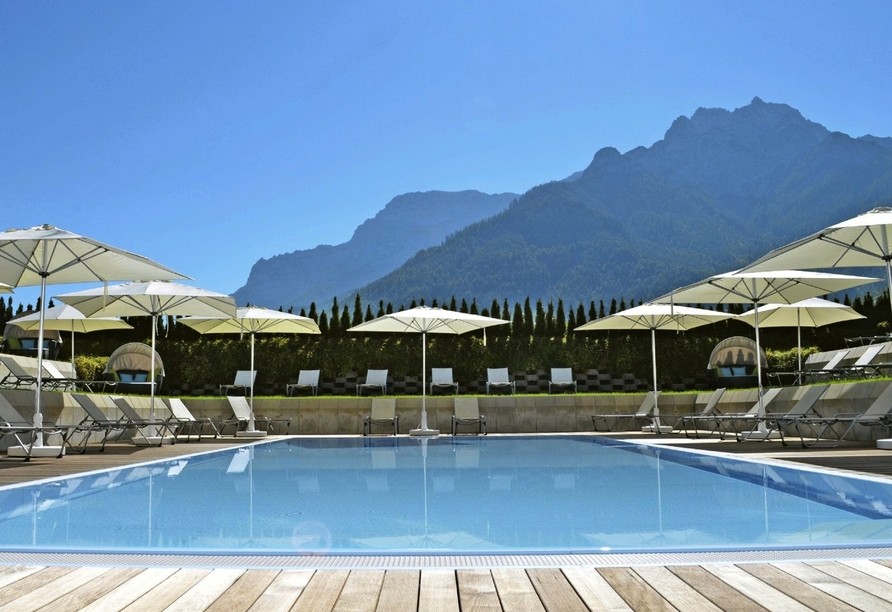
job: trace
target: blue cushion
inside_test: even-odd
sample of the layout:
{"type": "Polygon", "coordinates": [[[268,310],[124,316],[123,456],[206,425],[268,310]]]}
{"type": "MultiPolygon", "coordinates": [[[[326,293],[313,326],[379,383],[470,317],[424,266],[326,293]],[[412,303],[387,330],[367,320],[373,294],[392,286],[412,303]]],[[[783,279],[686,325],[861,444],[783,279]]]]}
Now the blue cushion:
{"type": "Polygon", "coordinates": [[[120,382],[134,382],[134,375],[131,373],[120,372],[118,375],[120,382]]]}
{"type": "Polygon", "coordinates": [[[719,371],[721,376],[731,376],[733,375],[732,368],[728,366],[721,366],[717,368],[719,371]]]}
{"type": "Polygon", "coordinates": [[[34,338],[21,338],[19,341],[22,349],[36,349],[37,345],[37,340],[34,338]]]}
{"type": "Polygon", "coordinates": [[[746,376],[747,374],[745,366],[734,366],[730,368],[733,376],[746,376]]]}
{"type": "Polygon", "coordinates": [[[148,380],[148,373],[143,372],[141,373],[137,373],[133,375],[133,381],[136,382],[147,382],[148,380]]]}

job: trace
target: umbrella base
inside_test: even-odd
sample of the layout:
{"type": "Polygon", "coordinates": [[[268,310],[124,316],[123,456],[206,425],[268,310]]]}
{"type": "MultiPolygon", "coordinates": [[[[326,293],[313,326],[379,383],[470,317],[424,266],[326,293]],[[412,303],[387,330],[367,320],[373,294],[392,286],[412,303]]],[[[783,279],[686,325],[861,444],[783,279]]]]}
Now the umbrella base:
{"type": "Polygon", "coordinates": [[[439,436],[440,433],[439,430],[429,429],[420,429],[416,429],[410,430],[409,435],[413,437],[432,437],[439,436]]]}
{"type": "Polygon", "coordinates": [[[658,426],[652,425],[646,425],[641,428],[642,433],[651,433],[668,434],[673,431],[673,427],[668,425],[662,425],[658,426]]]}
{"type": "Polygon", "coordinates": [[[261,438],[267,436],[267,432],[259,430],[243,430],[236,432],[236,437],[253,438],[261,438]]]}
{"type": "MultiPolygon", "coordinates": [[[[64,454],[64,448],[60,446],[35,446],[30,450],[30,457],[57,457],[64,454]]],[[[28,450],[26,447],[18,446],[10,446],[7,450],[7,455],[10,457],[16,457],[23,458],[29,456],[28,450]]]]}
{"type": "Polygon", "coordinates": [[[175,441],[172,436],[164,436],[163,438],[160,436],[148,436],[142,437],[132,439],[133,444],[140,447],[149,446],[172,445],[175,441]]]}
{"type": "Polygon", "coordinates": [[[877,439],[877,448],[883,450],[892,450],[892,439],[886,438],[888,439],[877,439]]]}

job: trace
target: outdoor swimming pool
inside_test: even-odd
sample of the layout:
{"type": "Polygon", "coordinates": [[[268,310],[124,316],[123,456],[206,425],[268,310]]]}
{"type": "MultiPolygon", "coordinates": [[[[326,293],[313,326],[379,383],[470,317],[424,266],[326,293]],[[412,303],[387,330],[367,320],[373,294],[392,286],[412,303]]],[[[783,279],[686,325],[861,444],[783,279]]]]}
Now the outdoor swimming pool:
{"type": "Polygon", "coordinates": [[[880,479],[844,477],[821,470],[798,469],[585,436],[492,436],[421,441],[408,438],[292,438],[167,461],[0,489],[0,551],[254,554],[480,554],[762,550],[837,547],[871,547],[892,545],[892,483],[880,479]]]}

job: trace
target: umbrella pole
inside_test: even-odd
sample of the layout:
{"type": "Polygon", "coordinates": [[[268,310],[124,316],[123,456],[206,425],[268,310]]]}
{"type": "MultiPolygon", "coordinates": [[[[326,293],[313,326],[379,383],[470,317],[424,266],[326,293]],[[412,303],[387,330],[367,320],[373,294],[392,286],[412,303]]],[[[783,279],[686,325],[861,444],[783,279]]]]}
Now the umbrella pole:
{"type": "Polygon", "coordinates": [[[72,321],[71,338],[71,359],[72,371],[76,371],[75,368],[75,354],[74,339],[75,333],[73,328],[74,324],[72,321]]]}
{"type": "Polygon", "coordinates": [[[433,430],[428,427],[426,407],[426,331],[422,331],[422,395],[421,418],[421,423],[417,429],[410,430],[410,436],[439,436],[439,430],[433,430]]]}
{"type": "MultiPolygon", "coordinates": [[[[154,422],[156,417],[155,408],[155,396],[156,378],[155,371],[156,367],[155,358],[157,315],[153,314],[151,318],[152,330],[151,378],[150,393],[150,421],[154,422]]],[[[156,433],[154,425],[150,425],[147,429],[150,437],[154,437],[156,433]]]]}
{"type": "Polygon", "coordinates": [[[256,431],[255,419],[253,402],[254,398],[254,382],[253,378],[254,366],[254,349],[255,335],[252,331],[251,336],[251,345],[250,368],[252,379],[250,389],[250,415],[248,425],[248,431],[256,431]]]}
{"type": "Polygon", "coordinates": [[[801,309],[797,307],[797,337],[798,359],[797,380],[801,385],[802,359],[801,336],[801,309]]]}
{"type": "MultiPolygon", "coordinates": [[[[40,309],[37,348],[37,358],[38,360],[35,395],[35,412],[33,418],[33,423],[35,427],[42,427],[41,401],[42,375],[43,369],[43,347],[45,316],[45,301],[46,279],[46,275],[41,275],[40,309]]],[[[43,447],[42,433],[36,432],[33,447],[43,447]]],[[[44,259],[46,259],[46,249],[44,249],[44,259]]],[[[47,263],[44,260],[44,269],[47,263]]]]}
{"type": "Polygon", "coordinates": [[[765,419],[765,409],[763,401],[761,355],[759,328],[759,321],[758,300],[754,302],[756,354],[757,369],[757,379],[758,401],[759,405],[758,414],[758,424],[756,430],[749,435],[755,438],[765,438],[769,437],[770,432],[767,427],[765,419]]]}
{"type": "Polygon", "coordinates": [[[652,363],[653,377],[654,399],[653,422],[653,429],[655,433],[662,433],[660,429],[660,424],[658,402],[657,371],[655,331],[655,327],[651,327],[652,351],[652,363]]]}

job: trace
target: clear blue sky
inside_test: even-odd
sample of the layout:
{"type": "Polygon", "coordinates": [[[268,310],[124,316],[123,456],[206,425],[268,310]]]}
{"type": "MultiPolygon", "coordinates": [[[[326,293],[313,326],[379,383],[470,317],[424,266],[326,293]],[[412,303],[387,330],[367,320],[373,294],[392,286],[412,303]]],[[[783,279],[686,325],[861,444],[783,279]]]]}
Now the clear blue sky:
{"type": "MultiPolygon", "coordinates": [[[[199,287],[229,293],[243,285],[255,260],[320,244],[340,244],[396,195],[411,191],[476,189],[487,192],[520,191],[583,169],[597,150],[608,145],[623,151],[660,140],[674,119],[702,107],[738,108],[756,97],[797,107],[806,118],[851,135],[892,136],[892,2],[559,1],[525,2],[348,1],[318,2],[195,0],[71,0],[47,2],[0,0],[0,229],[50,223],[150,257],[193,277],[199,287]]],[[[59,285],[50,294],[72,290],[59,285]]]]}

